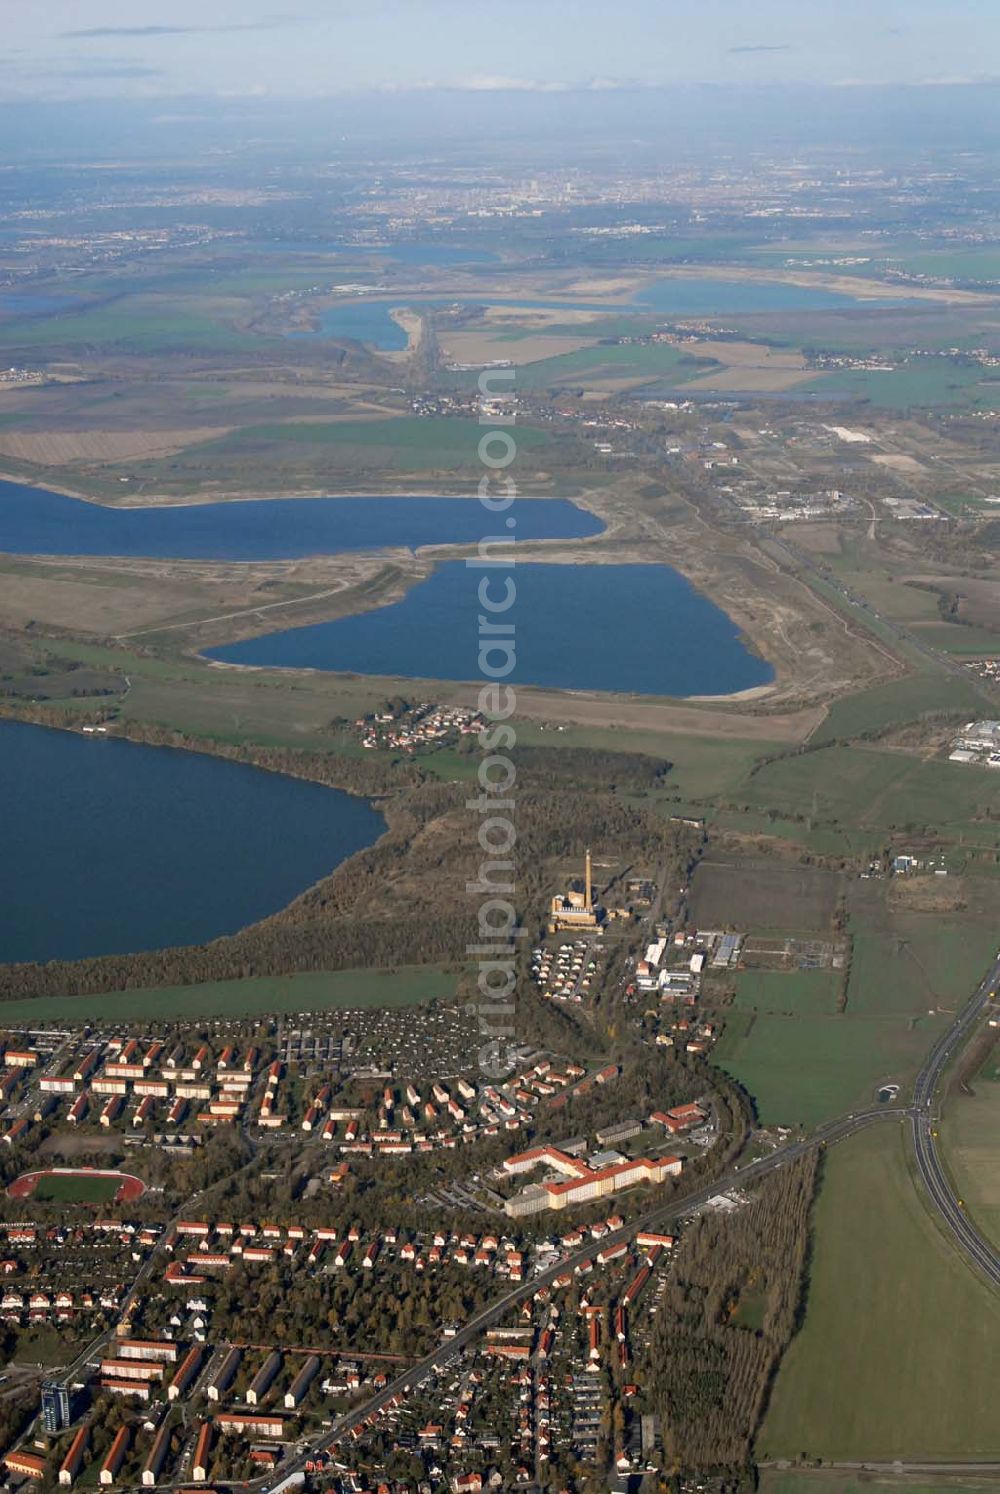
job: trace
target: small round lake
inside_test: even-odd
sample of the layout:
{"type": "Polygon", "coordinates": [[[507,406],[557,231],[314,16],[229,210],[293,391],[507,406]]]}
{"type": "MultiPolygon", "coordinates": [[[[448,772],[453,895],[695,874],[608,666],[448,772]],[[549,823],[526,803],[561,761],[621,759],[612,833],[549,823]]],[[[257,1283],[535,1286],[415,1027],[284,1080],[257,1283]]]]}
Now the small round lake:
{"type": "Polygon", "coordinates": [[[4,854],[0,861],[0,962],[66,959],[200,943],[234,931],[278,910],[352,854],[374,842],[384,829],[383,819],[367,801],[316,784],[199,754],[0,721],[0,779],[3,785],[4,854]]]}
{"type": "MultiPolygon", "coordinates": [[[[734,693],[772,680],[772,667],[746,647],[734,622],[676,571],[661,565],[566,565],[531,563],[515,566],[516,600],[504,618],[515,626],[516,662],[510,682],[573,690],[598,690],[662,696],[734,693]]],[[[307,668],[365,674],[453,680],[480,680],[477,588],[484,571],[447,561],[396,603],[369,612],[247,640],[208,652],[208,658],[246,665],[307,668]]],[[[493,601],[506,597],[501,575],[487,593],[493,601]]],[[[496,668],[503,662],[498,652],[487,662],[496,668]]]]}
{"type": "MultiPolygon", "coordinates": [[[[282,560],[357,550],[479,542],[490,519],[476,498],[319,497],[237,501],[123,509],[111,508],[12,482],[0,481],[0,553],[251,561],[282,560]]],[[[597,518],[566,499],[538,498],[518,503],[518,539],[579,539],[599,534],[604,526],[597,518]]]]}

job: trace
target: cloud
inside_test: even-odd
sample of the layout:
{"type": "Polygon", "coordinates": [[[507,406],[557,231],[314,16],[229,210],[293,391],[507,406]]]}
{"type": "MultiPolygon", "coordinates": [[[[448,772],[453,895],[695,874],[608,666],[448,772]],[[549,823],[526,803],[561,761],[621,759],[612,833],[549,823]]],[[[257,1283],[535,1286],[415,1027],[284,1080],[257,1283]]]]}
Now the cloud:
{"type": "Polygon", "coordinates": [[[734,55],[789,52],[794,49],[788,44],[754,44],[750,45],[740,45],[727,48],[729,54],[734,55]]]}
{"type": "Polygon", "coordinates": [[[283,17],[275,16],[263,18],[257,21],[219,25],[178,25],[156,24],[137,26],[108,26],[71,30],[58,34],[64,39],[97,39],[120,38],[145,39],[172,36],[267,31],[298,25],[302,18],[293,16],[283,17]]]}
{"type": "Polygon", "coordinates": [[[384,84],[379,91],[395,93],[426,92],[456,92],[479,93],[508,92],[544,94],[557,94],[579,92],[631,91],[655,86],[632,79],[597,77],[581,80],[559,80],[526,78],[509,75],[475,74],[458,78],[384,84]]]}

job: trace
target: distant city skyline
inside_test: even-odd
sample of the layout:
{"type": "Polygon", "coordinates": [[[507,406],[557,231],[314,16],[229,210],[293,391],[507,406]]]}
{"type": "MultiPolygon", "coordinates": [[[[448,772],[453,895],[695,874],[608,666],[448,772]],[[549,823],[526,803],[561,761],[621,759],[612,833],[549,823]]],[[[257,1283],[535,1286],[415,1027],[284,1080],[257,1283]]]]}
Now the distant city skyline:
{"type": "Polygon", "coordinates": [[[0,99],[144,98],[192,96],[302,98],[375,91],[557,92],[578,89],[598,92],[666,87],[680,83],[863,85],[955,85],[1000,82],[990,68],[1000,46],[1000,7],[991,0],[747,0],[621,0],[612,8],[603,0],[511,0],[491,9],[470,0],[260,0],[258,9],[238,0],[48,0],[44,6],[5,6],[5,54],[0,64],[0,99]]]}

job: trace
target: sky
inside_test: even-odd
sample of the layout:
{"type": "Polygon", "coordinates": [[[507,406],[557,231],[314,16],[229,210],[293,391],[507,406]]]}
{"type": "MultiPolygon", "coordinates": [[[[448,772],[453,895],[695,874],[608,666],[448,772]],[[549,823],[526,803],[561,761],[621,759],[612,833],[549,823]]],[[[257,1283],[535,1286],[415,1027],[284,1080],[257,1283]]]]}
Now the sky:
{"type": "Polygon", "coordinates": [[[0,0],[4,47],[0,63],[0,99],[164,98],[197,97],[303,99],[375,91],[624,91],[693,83],[745,85],[967,84],[1000,81],[1000,0],[257,0],[0,0]]]}

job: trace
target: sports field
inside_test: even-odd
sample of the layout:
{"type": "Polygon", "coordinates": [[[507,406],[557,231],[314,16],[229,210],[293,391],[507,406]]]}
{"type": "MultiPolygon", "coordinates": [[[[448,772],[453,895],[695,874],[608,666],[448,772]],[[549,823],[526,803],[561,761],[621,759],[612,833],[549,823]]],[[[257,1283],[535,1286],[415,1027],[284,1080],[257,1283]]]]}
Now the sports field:
{"type": "Polygon", "coordinates": [[[7,1189],[8,1197],[21,1199],[30,1198],[43,1202],[82,1204],[103,1204],[140,1198],[146,1187],[139,1178],[127,1173],[80,1168],[76,1169],[57,1169],[21,1174],[7,1189]]]}
{"type": "Polygon", "coordinates": [[[272,1013],[288,1013],[410,1006],[436,998],[451,999],[455,993],[457,975],[436,964],[385,969],[356,969],[208,983],[176,987],[121,991],[86,997],[46,997],[4,1003],[1,1009],[5,1023],[100,1020],[111,1022],[134,1020],[137,1011],[155,1012],[166,1020],[224,1016],[240,1017],[272,1013]]]}
{"type": "Polygon", "coordinates": [[[996,1344],[1000,1338],[1000,1303],[953,1249],[926,1208],[908,1172],[907,1131],[901,1124],[888,1120],[829,1150],[815,1214],[815,1242],[804,1324],[784,1359],[757,1447],[759,1458],[808,1456],[834,1460],[997,1459],[1000,1455],[1000,1428],[995,1399],[996,1344]]]}

